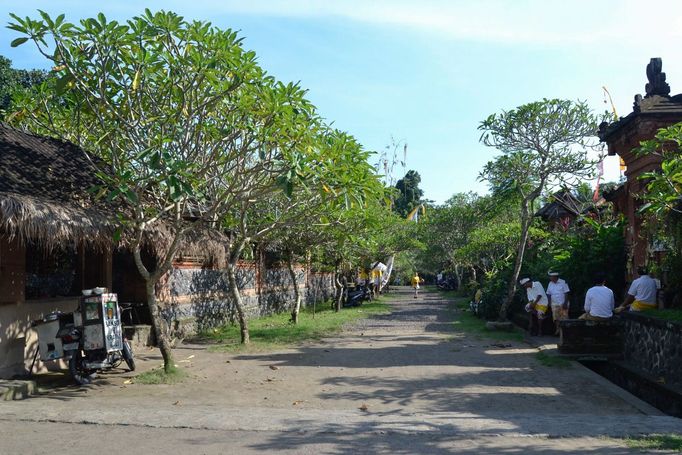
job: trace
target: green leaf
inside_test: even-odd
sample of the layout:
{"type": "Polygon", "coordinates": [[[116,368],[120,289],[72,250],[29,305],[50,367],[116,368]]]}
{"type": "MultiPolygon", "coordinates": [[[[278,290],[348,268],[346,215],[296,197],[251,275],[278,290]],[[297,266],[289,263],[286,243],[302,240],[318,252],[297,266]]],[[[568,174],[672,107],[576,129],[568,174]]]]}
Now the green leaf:
{"type": "Polygon", "coordinates": [[[28,41],[29,38],[25,37],[15,38],[11,43],[11,47],[17,47],[24,43],[28,41]]]}
{"type": "Polygon", "coordinates": [[[61,95],[65,93],[68,85],[70,82],[74,80],[74,76],[70,74],[66,74],[58,79],[55,84],[55,90],[58,95],[61,95]]]}

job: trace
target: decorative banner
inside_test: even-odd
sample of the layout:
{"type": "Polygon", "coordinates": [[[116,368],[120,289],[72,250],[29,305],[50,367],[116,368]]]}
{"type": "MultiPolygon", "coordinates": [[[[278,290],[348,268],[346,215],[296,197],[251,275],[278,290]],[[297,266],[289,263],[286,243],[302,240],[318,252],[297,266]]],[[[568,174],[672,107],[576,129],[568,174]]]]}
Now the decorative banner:
{"type": "Polygon", "coordinates": [[[407,215],[406,219],[410,221],[413,221],[418,222],[420,217],[425,215],[425,208],[423,204],[421,204],[416,207],[407,215]]]}
{"type": "Polygon", "coordinates": [[[599,161],[597,165],[598,175],[596,184],[595,189],[593,196],[593,202],[597,202],[600,198],[599,193],[601,176],[602,177],[604,173],[603,159],[602,161],[599,161]]]}
{"type": "Polygon", "coordinates": [[[387,259],[386,264],[387,268],[383,276],[382,283],[382,287],[387,284],[389,280],[392,272],[394,260],[394,255],[392,255],[387,259]]]}

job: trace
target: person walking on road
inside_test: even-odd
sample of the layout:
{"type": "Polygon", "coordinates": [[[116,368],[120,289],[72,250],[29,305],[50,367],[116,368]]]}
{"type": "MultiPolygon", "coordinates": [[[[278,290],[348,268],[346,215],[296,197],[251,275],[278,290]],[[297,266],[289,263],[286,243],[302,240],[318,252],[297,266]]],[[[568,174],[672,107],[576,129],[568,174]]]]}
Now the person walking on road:
{"type": "Polygon", "coordinates": [[[570,289],[567,283],[563,279],[559,278],[559,273],[555,271],[548,272],[550,282],[548,284],[546,292],[549,304],[551,307],[552,315],[555,325],[555,335],[559,335],[559,321],[568,318],[569,299],[568,296],[570,289]]]}
{"type": "Polygon", "coordinates": [[[411,280],[411,284],[414,290],[414,299],[418,298],[418,294],[420,287],[420,283],[423,281],[419,276],[417,272],[416,271],[414,276],[413,276],[411,280]]]}

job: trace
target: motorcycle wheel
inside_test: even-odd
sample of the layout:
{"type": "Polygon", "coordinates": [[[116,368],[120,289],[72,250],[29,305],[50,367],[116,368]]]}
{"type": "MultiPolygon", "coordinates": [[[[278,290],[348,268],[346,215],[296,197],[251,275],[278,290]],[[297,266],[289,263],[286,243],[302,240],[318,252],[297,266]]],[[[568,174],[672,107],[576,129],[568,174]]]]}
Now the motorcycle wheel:
{"type": "Polygon", "coordinates": [[[134,371],[136,367],[134,359],[134,356],[132,348],[128,340],[124,340],[122,354],[125,361],[128,367],[129,371],[134,371]]]}
{"type": "Polygon", "coordinates": [[[73,353],[69,361],[69,371],[75,382],[79,385],[86,385],[91,383],[94,375],[91,371],[84,368],[83,365],[83,359],[82,352],[79,350],[73,353]]]}

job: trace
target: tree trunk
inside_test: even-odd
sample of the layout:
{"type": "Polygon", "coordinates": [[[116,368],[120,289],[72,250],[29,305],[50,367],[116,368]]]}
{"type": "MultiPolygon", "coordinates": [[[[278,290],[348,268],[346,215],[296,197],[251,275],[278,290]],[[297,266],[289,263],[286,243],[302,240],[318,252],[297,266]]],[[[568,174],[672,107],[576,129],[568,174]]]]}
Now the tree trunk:
{"type": "Polygon", "coordinates": [[[521,236],[517,250],[514,268],[508,284],[507,293],[505,300],[501,306],[499,314],[499,321],[506,321],[507,319],[508,310],[513,300],[514,294],[516,290],[516,285],[523,262],[524,255],[531,221],[530,219],[529,206],[530,202],[528,200],[524,200],[522,204],[521,227],[521,236]]]}
{"type": "Polygon", "coordinates": [[[291,322],[297,325],[300,310],[301,302],[301,298],[299,289],[297,279],[296,273],[294,269],[292,255],[289,255],[288,264],[288,268],[289,272],[292,282],[294,293],[295,300],[293,309],[291,315],[291,322]]]}
{"type": "Polygon", "coordinates": [[[476,268],[474,267],[470,267],[471,278],[473,282],[477,283],[477,275],[476,268]]]}
{"type": "Polygon", "coordinates": [[[335,286],[336,290],[335,301],[335,312],[339,312],[341,310],[342,304],[343,292],[343,288],[342,284],[339,279],[338,266],[335,266],[334,281],[335,286]]]}
{"type": "Polygon", "coordinates": [[[229,261],[226,268],[227,268],[228,281],[231,294],[234,300],[234,303],[237,314],[237,318],[240,326],[241,342],[243,344],[248,344],[250,341],[248,323],[240,293],[237,283],[235,270],[237,266],[236,262],[229,261]]]}
{"type": "Polygon", "coordinates": [[[456,280],[456,289],[459,290],[461,289],[462,281],[462,274],[460,268],[458,264],[454,264],[454,272],[456,280]]]}
{"type": "Polygon", "coordinates": [[[164,371],[169,374],[175,367],[173,360],[172,350],[170,341],[168,339],[168,335],[165,329],[164,321],[160,313],[156,298],[155,285],[156,283],[151,280],[146,280],[146,285],[147,303],[150,313],[157,344],[160,350],[164,363],[164,371]]]}
{"type": "MultiPolygon", "coordinates": [[[[164,260],[152,274],[144,264],[141,257],[141,242],[142,236],[140,232],[133,247],[133,254],[134,260],[139,272],[145,281],[147,304],[150,314],[156,341],[164,361],[164,372],[169,373],[175,366],[173,360],[171,344],[164,326],[164,322],[161,316],[156,298],[155,288],[156,284],[170,266],[170,260],[164,260]]],[[[175,239],[166,257],[172,257],[179,240],[175,239]]]]}

